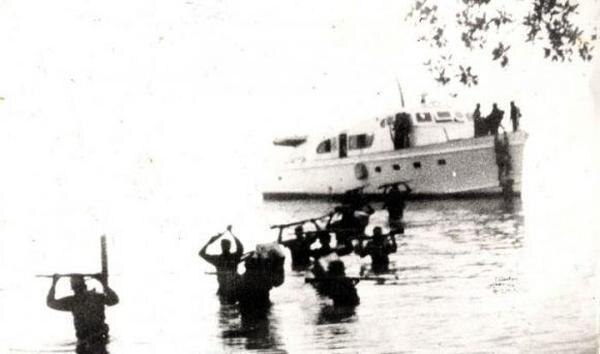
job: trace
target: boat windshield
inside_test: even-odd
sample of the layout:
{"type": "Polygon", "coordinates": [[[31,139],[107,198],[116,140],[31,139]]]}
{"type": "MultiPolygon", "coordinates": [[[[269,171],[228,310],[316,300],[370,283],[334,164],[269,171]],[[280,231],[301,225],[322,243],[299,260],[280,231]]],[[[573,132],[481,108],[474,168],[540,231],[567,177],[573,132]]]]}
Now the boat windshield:
{"type": "Polygon", "coordinates": [[[372,145],[374,139],[374,135],[372,134],[359,134],[357,135],[350,135],[348,139],[348,146],[349,150],[363,149],[368,148],[372,145]]]}
{"type": "Polygon", "coordinates": [[[333,149],[332,148],[332,139],[328,139],[323,141],[318,145],[316,150],[318,154],[330,153],[333,149]]]}
{"type": "Polygon", "coordinates": [[[447,111],[438,111],[437,113],[436,122],[449,122],[453,121],[453,119],[451,113],[447,111]]]}
{"type": "Polygon", "coordinates": [[[463,113],[457,111],[454,116],[454,120],[458,122],[465,122],[465,117],[463,113]]]}
{"type": "Polygon", "coordinates": [[[431,122],[433,121],[432,116],[429,112],[420,112],[415,114],[418,123],[422,123],[431,122]]]}

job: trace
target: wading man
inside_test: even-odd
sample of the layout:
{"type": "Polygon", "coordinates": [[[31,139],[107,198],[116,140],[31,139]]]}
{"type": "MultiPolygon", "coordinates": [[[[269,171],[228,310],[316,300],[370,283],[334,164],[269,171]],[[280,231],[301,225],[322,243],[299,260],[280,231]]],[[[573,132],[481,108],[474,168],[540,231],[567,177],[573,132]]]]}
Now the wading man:
{"type": "Polygon", "coordinates": [[[368,219],[369,215],[367,213],[365,218],[360,219],[356,215],[355,209],[347,206],[340,206],[335,209],[337,213],[341,214],[340,220],[329,224],[327,229],[335,233],[337,246],[343,246],[351,251],[353,247],[352,243],[352,239],[363,234],[365,228],[368,223],[368,219]]]}
{"type": "Polygon", "coordinates": [[[321,231],[317,231],[316,235],[319,241],[320,247],[311,250],[309,255],[314,259],[315,263],[321,258],[329,255],[333,253],[337,254],[338,256],[342,256],[347,255],[351,253],[353,249],[351,245],[349,246],[344,244],[336,245],[336,248],[331,247],[331,236],[329,232],[324,230],[319,230],[321,231]]]}
{"type": "Polygon", "coordinates": [[[384,196],[384,207],[388,212],[388,221],[389,225],[394,227],[399,226],[403,218],[403,215],[406,204],[405,202],[412,190],[409,185],[405,182],[400,182],[402,183],[392,185],[385,193],[384,196]],[[403,192],[397,187],[401,184],[404,188],[403,192]]]}
{"type": "Polygon", "coordinates": [[[355,279],[348,278],[345,273],[345,264],[340,260],[333,260],[328,265],[327,271],[325,271],[319,262],[315,262],[315,267],[312,269],[315,276],[313,283],[319,294],[326,296],[333,300],[333,305],[336,307],[353,307],[358,305],[360,301],[355,285],[358,281],[355,279]]]}
{"type": "Polygon", "coordinates": [[[265,245],[261,246],[257,246],[257,250],[252,252],[245,257],[244,261],[245,271],[240,280],[237,294],[237,298],[243,322],[256,320],[265,316],[271,304],[270,297],[270,290],[283,284],[285,276],[283,264],[284,265],[285,256],[279,245],[265,245]]]}
{"type": "MultiPolygon", "coordinates": [[[[278,242],[289,249],[291,253],[292,263],[292,269],[297,270],[302,270],[307,268],[310,264],[311,244],[315,241],[315,237],[306,237],[302,226],[297,226],[294,231],[295,239],[283,241],[282,238],[283,228],[280,228],[278,239],[278,242]]],[[[315,221],[312,222],[316,225],[315,221]]]]}
{"type": "Polygon", "coordinates": [[[55,310],[72,312],[77,340],[77,353],[105,353],[105,346],[108,341],[108,336],[109,328],[105,321],[105,306],[112,306],[118,303],[119,299],[116,293],[108,287],[106,277],[99,275],[93,277],[100,281],[103,287],[103,293],[98,293],[88,290],[83,275],[70,275],[71,288],[74,293],[73,295],[58,299],[55,298],[55,287],[61,275],[54,274],[52,285],[47,296],[47,306],[55,310]]]}
{"type": "Polygon", "coordinates": [[[374,273],[383,273],[389,271],[389,259],[388,254],[397,252],[397,246],[395,238],[395,234],[393,231],[386,235],[382,234],[382,229],[376,226],[373,230],[373,236],[372,240],[368,242],[366,246],[362,248],[362,240],[359,244],[359,254],[362,258],[368,255],[371,257],[371,271],[374,273]],[[385,237],[390,235],[391,243],[385,241],[385,237]]]}
{"type": "MultiPolygon", "coordinates": [[[[207,248],[224,234],[220,233],[210,238],[206,245],[200,251],[198,255],[216,268],[219,287],[217,293],[221,301],[225,303],[235,303],[236,291],[240,278],[237,269],[238,265],[241,261],[244,249],[242,244],[237,237],[232,234],[236,247],[236,253],[231,253],[231,242],[226,239],[221,240],[221,255],[211,255],[207,254],[207,248]]],[[[231,233],[231,226],[226,229],[231,233]]]]}

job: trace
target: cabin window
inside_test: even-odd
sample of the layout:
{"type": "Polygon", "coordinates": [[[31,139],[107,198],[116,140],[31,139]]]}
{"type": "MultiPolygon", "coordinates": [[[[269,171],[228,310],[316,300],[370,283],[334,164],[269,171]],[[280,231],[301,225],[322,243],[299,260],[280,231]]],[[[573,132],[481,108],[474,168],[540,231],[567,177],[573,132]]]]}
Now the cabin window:
{"type": "Polygon", "coordinates": [[[430,122],[434,121],[432,120],[432,116],[429,112],[425,112],[423,113],[416,113],[416,119],[418,123],[430,122]]]}
{"type": "Polygon", "coordinates": [[[381,168],[382,167],[378,166],[374,168],[375,172],[380,173],[381,172],[381,168]]]}
{"type": "Polygon", "coordinates": [[[417,162],[419,161],[413,163],[413,167],[416,169],[420,169],[421,167],[421,162],[417,162]]]}
{"type": "Polygon", "coordinates": [[[436,162],[439,163],[437,164],[441,166],[446,165],[446,160],[444,159],[440,159],[436,162]]]}
{"type": "Polygon", "coordinates": [[[400,170],[400,165],[396,164],[394,164],[393,167],[393,169],[397,171],[398,170],[400,170]]]}
{"type": "Polygon", "coordinates": [[[350,135],[348,139],[348,146],[349,150],[352,150],[368,148],[372,145],[374,139],[374,135],[360,134],[358,135],[350,135]]]}
{"type": "Polygon", "coordinates": [[[453,119],[450,112],[446,111],[439,111],[438,113],[437,111],[437,116],[436,121],[439,122],[449,122],[453,120],[453,119]]]}
{"type": "Polygon", "coordinates": [[[326,153],[330,153],[332,150],[332,143],[331,139],[329,139],[322,141],[317,147],[317,153],[322,154],[326,153]]]}

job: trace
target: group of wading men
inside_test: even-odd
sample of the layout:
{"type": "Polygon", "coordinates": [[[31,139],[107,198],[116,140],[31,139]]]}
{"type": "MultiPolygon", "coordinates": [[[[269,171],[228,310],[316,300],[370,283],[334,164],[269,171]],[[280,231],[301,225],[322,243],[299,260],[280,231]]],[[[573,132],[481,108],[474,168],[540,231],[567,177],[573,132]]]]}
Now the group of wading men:
{"type": "MultiPolygon", "coordinates": [[[[391,231],[385,235],[380,227],[374,227],[372,237],[365,237],[365,229],[374,210],[363,201],[359,190],[347,192],[344,204],[331,213],[325,225],[319,225],[317,218],[296,224],[293,240],[283,240],[283,229],[289,225],[281,225],[277,242],[290,250],[293,270],[305,270],[309,268],[314,276],[312,283],[320,294],[332,299],[334,306],[354,307],[360,302],[355,285],[361,278],[346,277],[344,264],[338,257],[355,253],[361,257],[371,256],[371,272],[377,274],[389,272],[389,254],[397,252],[396,235],[403,232],[402,221],[406,197],[412,190],[405,181],[384,186],[384,207],[388,212],[391,231]],[[316,227],[316,231],[305,231],[302,224],[311,222],[316,227]],[[320,261],[333,255],[336,259],[328,262],[326,270],[320,261]],[[331,246],[331,233],[337,238],[335,247],[331,246]],[[332,222],[335,214],[340,215],[340,220],[332,222]],[[317,240],[320,246],[312,248],[317,240]]],[[[214,235],[200,251],[198,255],[216,267],[219,287],[217,292],[222,302],[231,304],[238,303],[242,317],[254,316],[270,306],[269,292],[274,287],[284,283],[284,255],[275,248],[265,248],[245,254],[243,245],[228,226],[227,230],[234,239],[236,250],[231,253],[231,242],[226,239],[221,239],[221,255],[207,255],[207,248],[225,233],[214,235]],[[237,271],[238,265],[244,261],[246,271],[241,276],[237,271]]],[[[106,353],[106,344],[108,340],[108,326],[105,322],[105,306],[113,306],[119,302],[118,296],[108,285],[106,274],[90,275],[102,284],[103,292],[88,289],[83,274],[55,275],[47,297],[47,305],[53,309],[72,313],[77,337],[77,353],[106,353]],[[61,277],[69,277],[73,295],[57,299],[55,295],[56,285],[61,277]]],[[[504,114],[494,102],[492,111],[488,117],[482,119],[479,103],[473,115],[475,124],[475,137],[497,133],[504,114]]],[[[510,117],[513,127],[513,131],[517,131],[521,114],[519,108],[511,101],[510,117]]],[[[399,135],[396,148],[402,147],[406,144],[399,135]]]]}
{"type": "MultiPolygon", "coordinates": [[[[376,274],[389,272],[389,254],[397,252],[396,235],[403,232],[402,220],[406,197],[412,191],[407,182],[395,183],[384,187],[384,208],[388,210],[391,232],[384,234],[381,227],[374,227],[372,237],[365,236],[365,230],[374,211],[363,199],[359,189],[345,193],[344,203],[325,216],[317,219],[310,219],[290,224],[273,226],[279,229],[277,242],[290,250],[292,269],[296,271],[310,270],[313,276],[310,281],[319,294],[331,298],[334,306],[352,307],[358,305],[360,301],[355,285],[360,279],[346,276],[344,263],[339,257],[355,253],[361,257],[371,256],[371,273],[376,274]],[[294,225],[294,238],[283,241],[283,230],[294,225]],[[305,231],[303,225],[307,223],[314,225],[315,231],[305,231]],[[332,247],[332,233],[337,241],[332,247]],[[333,221],[336,216],[338,220],[333,221]]],[[[260,251],[251,257],[245,256],[243,244],[235,235],[231,234],[235,244],[235,252],[231,252],[231,240],[221,239],[221,253],[217,255],[209,255],[206,249],[224,234],[217,234],[209,239],[205,246],[200,250],[199,255],[216,268],[219,287],[217,293],[223,303],[238,303],[242,317],[251,310],[255,312],[270,306],[269,289],[283,284],[283,254],[272,249],[270,255],[262,256],[260,251]],[[244,262],[246,272],[240,276],[237,271],[238,264],[244,262]]]]}
{"type": "MultiPolygon", "coordinates": [[[[283,241],[283,230],[291,225],[278,226],[280,231],[277,242],[290,250],[293,270],[310,270],[314,276],[312,283],[318,293],[333,300],[334,307],[353,307],[359,304],[360,300],[355,287],[360,278],[346,276],[344,263],[338,258],[354,252],[361,257],[371,256],[371,272],[377,274],[389,272],[389,255],[397,250],[395,235],[403,232],[402,221],[406,198],[411,191],[407,181],[384,186],[384,208],[388,210],[391,232],[384,234],[381,227],[374,227],[372,237],[365,236],[365,229],[374,210],[369,204],[363,201],[360,190],[346,192],[345,202],[329,214],[325,225],[320,225],[316,218],[297,223],[294,230],[295,238],[283,241]],[[309,222],[315,226],[316,231],[305,231],[302,225],[309,222]],[[319,260],[334,257],[325,267],[319,260]],[[331,245],[331,234],[335,234],[336,246],[331,245]],[[335,214],[339,216],[339,220],[333,222],[335,214]],[[313,247],[317,240],[320,246],[313,247]]],[[[245,253],[242,242],[233,234],[230,226],[226,229],[235,242],[235,253],[231,249],[232,243],[227,239],[220,239],[221,253],[217,255],[207,254],[207,248],[225,234],[221,233],[211,237],[198,254],[217,269],[218,293],[221,303],[238,304],[242,318],[261,316],[270,305],[269,293],[272,288],[284,283],[284,254],[275,247],[257,247],[256,251],[245,253]],[[237,271],[238,265],[243,262],[246,270],[241,276],[237,271]]],[[[107,274],[53,274],[51,287],[47,296],[47,306],[53,309],[72,313],[76,332],[77,342],[76,353],[106,354],[109,328],[105,321],[105,306],[113,306],[119,302],[118,296],[108,285],[107,274]],[[57,299],[55,293],[57,284],[61,277],[69,278],[73,295],[57,299]],[[95,278],[102,286],[103,292],[88,289],[85,277],[95,278]]]]}

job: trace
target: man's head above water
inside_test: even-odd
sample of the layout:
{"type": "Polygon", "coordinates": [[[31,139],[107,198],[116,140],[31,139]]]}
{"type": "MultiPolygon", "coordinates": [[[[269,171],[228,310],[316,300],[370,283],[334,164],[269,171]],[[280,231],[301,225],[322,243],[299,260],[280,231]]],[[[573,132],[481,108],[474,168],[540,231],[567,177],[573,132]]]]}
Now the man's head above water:
{"type": "Polygon", "coordinates": [[[331,262],[330,262],[328,266],[328,271],[330,276],[345,276],[345,267],[344,263],[340,260],[335,260],[331,262]]]}
{"type": "Polygon", "coordinates": [[[326,231],[319,231],[317,235],[317,237],[319,241],[322,246],[329,246],[329,245],[331,241],[331,235],[326,231]]]}
{"type": "Polygon", "coordinates": [[[373,229],[373,240],[376,242],[383,242],[384,238],[383,234],[382,233],[382,228],[378,226],[373,229]]]}
{"type": "Polygon", "coordinates": [[[70,277],[70,280],[71,288],[75,294],[79,294],[83,293],[87,291],[87,286],[85,282],[84,277],[81,275],[74,275],[70,277]]]}
{"type": "Polygon", "coordinates": [[[226,254],[230,253],[231,247],[231,241],[230,241],[227,239],[222,239],[221,242],[221,247],[222,253],[226,254]]]}
{"type": "Polygon", "coordinates": [[[294,233],[297,239],[303,239],[303,237],[304,231],[302,226],[298,226],[294,229],[294,233]]]}

